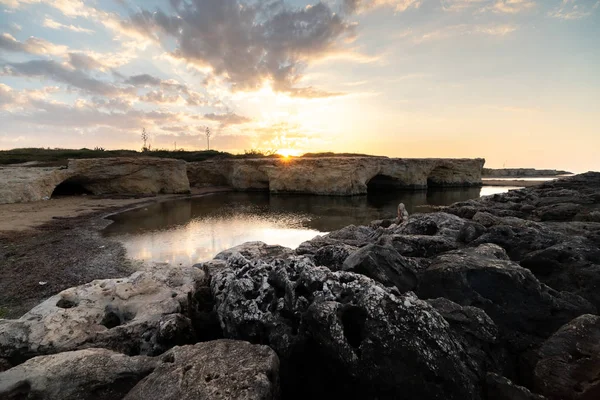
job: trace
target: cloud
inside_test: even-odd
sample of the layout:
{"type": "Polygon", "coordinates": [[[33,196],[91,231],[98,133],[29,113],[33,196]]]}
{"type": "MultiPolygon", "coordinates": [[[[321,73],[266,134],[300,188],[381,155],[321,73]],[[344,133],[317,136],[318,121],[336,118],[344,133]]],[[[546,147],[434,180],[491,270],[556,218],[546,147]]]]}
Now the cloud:
{"type": "Polygon", "coordinates": [[[233,125],[237,125],[246,123],[251,122],[252,119],[232,113],[220,114],[211,113],[204,115],[204,118],[208,120],[220,122],[221,127],[225,127],[233,125]]]}
{"type": "Polygon", "coordinates": [[[393,8],[397,12],[403,12],[410,8],[419,8],[423,0],[343,0],[343,6],[345,11],[349,13],[359,13],[380,7],[386,7],[393,8]]]}
{"type": "Polygon", "coordinates": [[[575,0],[563,0],[560,6],[549,12],[548,16],[561,19],[568,20],[572,20],[581,19],[587,17],[591,15],[593,10],[598,8],[600,1],[596,2],[593,6],[577,4],[579,3],[575,0]]]}
{"type": "Polygon", "coordinates": [[[531,0],[497,0],[491,8],[492,11],[500,13],[505,13],[514,14],[534,8],[536,5],[535,1],[531,0]]]}
{"type": "Polygon", "coordinates": [[[159,10],[152,12],[143,10],[131,16],[129,21],[122,24],[127,29],[133,29],[157,42],[163,35],[175,39],[175,47],[169,49],[173,57],[210,70],[212,74],[221,77],[235,90],[255,90],[261,88],[265,82],[270,81],[280,90],[291,90],[300,78],[307,63],[340,49],[340,40],[354,36],[354,24],[347,22],[323,3],[296,9],[287,8],[283,2],[266,0],[250,3],[233,0],[196,0],[190,3],[174,1],[174,14],[168,15],[159,10]]]}
{"type": "Polygon", "coordinates": [[[84,28],[70,24],[71,25],[66,25],[53,20],[53,19],[46,17],[43,22],[43,26],[51,29],[60,30],[68,30],[79,33],[85,33],[90,34],[95,32],[89,29],[84,28]]]}
{"type": "Polygon", "coordinates": [[[478,25],[458,24],[431,31],[418,33],[419,32],[413,33],[412,40],[416,43],[421,43],[430,41],[446,39],[451,37],[477,35],[492,36],[505,36],[519,29],[517,26],[510,24],[500,24],[478,25]]]}
{"type": "Polygon", "coordinates": [[[20,42],[11,35],[7,33],[0,34],[0,49],[13,52],[22,52],[41,55],[64,55],[68,50],[68,46],[57,45],[40,38],[32,37],[28,38],[25,42],[20,42]]]}
{"type": "Polygon", "coordinates": [[[536,2],[533,0],[442,0],[442,8],[447,11],[461,11],[469,9],[474,9],[478,12],[482,12],[491,11],[495,13],[510,14],[514,14],[530,10],[536,6],[536,2]]]}
{"type": "Polygon", "coordinates": [[[47,78],[83,90],[88,93],[109,96],[121,95],[131,91],[131,90],[120,88],[109,82],[99,80],[88,75],[80,70],[71,68],[52,60],[34,60],[20,63],[6,63],[2,72],[3,75],[13,76],[36,77],[47,78]]]}

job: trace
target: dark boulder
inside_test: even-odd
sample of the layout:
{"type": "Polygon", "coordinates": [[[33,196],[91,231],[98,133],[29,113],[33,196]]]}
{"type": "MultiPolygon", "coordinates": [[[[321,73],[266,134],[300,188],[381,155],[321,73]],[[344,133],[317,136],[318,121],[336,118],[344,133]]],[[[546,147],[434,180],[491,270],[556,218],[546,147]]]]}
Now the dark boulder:
{"type": "Polygon", "coordinates": [[[378,243],[382,245],[391,245],[400,255],[408,257],[420,257],[429,258],[448,251],[457,249],[458,247],[456,241],[451,238],[440,236],[416,235],[390,235],[388,236],[383,236],[380,238],[378,243]]]}
{"type": "Polygon", "coordinates": [[[276,260],[269,263],[251,262],[240,257],[229,260],[227,268],[216,273],[211,282],[217,304],[216,308],[226,336],[268,345],[276,351],[282,363],[281,375],[284,398],[328,398],[429,399],[480,399],[480,379],[482,366],[471,359],[442,316],[431,306],[415,297],[412,293],[400,294],[396,288],[386,288],[362,275],[341,271],[333,272],[323,267],[315,267],[308,259],[276,260]]]}
{"type": "Polygon", "coordinates": [[[31,359],[20,365],[0,374],[0,398],[8,400],[13,399],[81,400],[105,400],[120,399],[142,379],[153,371],[157,363],[155,359],[144,356],[131,357],[104,349],[88,349],[51,355],[39,356],[31,359]]]}
{"type": "Polygon", "coordinates": [[[273,400],[279,398],[279,361],[275,352],[266,346],[255,345],[245,342],[229,340],[219,340],[172,348],[160,357],[162,361],[152,373],[138,383],[123,400],[145,400],[149,398],[167,400],[193,400],[197,399],[232,400],[273,400]]]}
{"type": "Polygon", "coordinates": [[[538,361],[534,371],[534,386],[536,390],[553,400],[587,400],[600,399],[600,317],[595,315],[582,315],[565,325],[547,340],[543,344],[537,352],[538,361]]]}
{"type": "Polygon", "coordinates": [[[486,380],[486,392],[487,400],[547,400],[544,396],[530,392],[531,391],[524,387],[516,385],[508,379],[495,373],[488,373],[486,380]]]}
{"type": "Polygon", "coordinates": [[[461,305],[481,308],[489,315],[498,327],[502,338],[506,341],[513,352],[519,353],[547,338],[561,326],[577,316],[595,311],[595,307],[580,297],[567,292],[558,292],[539,282],[530,271],[512,262],[497,258],[487,250],[482,252],[475,249],[467,249],[450,252],[437,257],[421,275],[417,292],[420,298],[445,297],[461,305]]]}
{"type": "Polygon", "coordinates": [[[344,262],[350,254],[354,253],[358,248],[348,245],[340,244],[342,245],[330,245],[319,248],[314,255],[314,263],[319,266],[324,266],[334,271],[340,270],[344,262]]]}
{"type": "Polygon", "coordinates": [[[465,220],[457,216],[443,212],[434,212],[436,213],[422,214],[415,214],[409,217],[408,221],[394,229],[394,233],[405,235],[426,235],[430,236],[437,235],[445,236],[456,239],[457,238],[462,227],[466,222],[465,220]]]}
{"type": "Polygon", "coordinates": [[[507,355],[499,340],[498,330],[496,326],[489,316],[482,310],[476,307],[462,306],[445,298],[436,298],[427,300],[448,323],[456,339],[462,341],[463,347],[471,360],[475,360],[477,365],[481,366],[483,371],[491,371],[502,372],[507,364],[507,355]]]}
{"type": "Polygon", "coordinates": [[[577,294],[586,299],[599,308],[600,304],[600,249],[597,244],[590,240],[580,236],[574,236],[547,248],[529,253],[521,260],[520,264],[533,272],[540,281],[560,291],[567,291],[577,294]]]}
{"type": "Polygon", "coordinates": [[[403,293],[415,289],[418,282],[416,268],[416,264],[409,259],[400,255],[393,247],[369,244],[355,252],[346,259],[342,267],[342,270],[361,274],[369,277],[381,283],[385,286],[396,286],[403,293]]]}

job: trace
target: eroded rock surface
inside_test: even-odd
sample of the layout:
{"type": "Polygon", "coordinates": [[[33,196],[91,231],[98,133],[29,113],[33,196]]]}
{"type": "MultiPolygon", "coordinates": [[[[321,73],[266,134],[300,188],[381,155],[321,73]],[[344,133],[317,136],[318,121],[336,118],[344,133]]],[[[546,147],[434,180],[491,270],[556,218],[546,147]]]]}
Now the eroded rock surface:
{"type": "Polygon", "coordinates": [[[269,345],[277,352],[282,362],[282,377],[287,383],[288,395],[296,399],[309,394],[322,398],[330,393],[382,398],[432,399],[437,398],[475,399],[480,398],[478,383],[481,366],[473,359],[467,357],[460,341],[456,339],[444,318],[427,303],[418,299],[411,293],[401,294],[395,289],[389,289],[362,275],[317,267],[307,259],[275,260],[269,263],[249,261],[240,255],[229,258],[226,268],[217,271],[210,283],[215,295],[217,311],[226,336],[269,345]],[[306,385],[306,378],[312,385],[306,385]]]}
{"type": "Polygon", "coordinates": [[[66,290],[48,299],[17,320],[0,320],[0,358],[8,359],[14,365],[36,355],[48,354],[93,347],[102,347],[133,355],[139,354],[150,355],[158,354],[175,345],[193,342],[196,337],[189,316],[188,297],[195,294],[204,276],[200,269],[191,267],[183,268],[171,267],[167,269],[150,272],[137,272],[127,278],[100,280],[66,290]]]}
{"type": "Polygon", "coordinates": [[[540,358],[534,370],[534,384],[536,390],[553,400],[588,400],[600,398],[600,317],[596,315],[582,315],[562,327],[543,344],[536,355],[540,358]]]}
{"type": "Polygon", "coordinates": [[[86,399],[104,400],[121,399],[143,378],[152,372],[157,364],[157,360],[143,356],[131,357],[105,349],[94,348],[32,358],[24,363],[0,374],[0,398],[5,399],[81,400],[86,399]]]}
{"type": "Polygon", "coordinates": [[[220,185],[227,185],[239,190],[268,190],[274,193],[288,192],[327,195],[347,195],[366,194],[370,185],[372,190],[384,190],[392,188],[425,188],[429,185],[440,186],[481,186],[481,171],[485,160],[479,159],[404,159],[381,157],[337,157],[315,158],[304,157],[283,160],[270,158],[256,159],[237,159],[211,160],[189,163],[188,172],[190,182],[193,187],[220,185]]]}
{"type": "Polygon", "coordinates": [[[173,348],[160,357],[161,361],[153,372],[141,381],[125,396],[124,400],[145,400],[151,398],[166,400],[188,400],[203,399],[226,400],[279,400],[279,360],[274,351],[267,346],[253,345],[247,342],[228,340],[218,340],[173,348]]]}
{"type": "Polygon", "coordinates": [[[50,198],[55,190],[59,185],[75,187],[93,194],[154,195],[161,193],[188,193],[190,189],[187,173],[186,163],[180,160],[144,157],[137,158],[70,159],[67,167],[50,168],[13,166],[0,168],[0,204],[9,203],[38,201],[50,198]]]}

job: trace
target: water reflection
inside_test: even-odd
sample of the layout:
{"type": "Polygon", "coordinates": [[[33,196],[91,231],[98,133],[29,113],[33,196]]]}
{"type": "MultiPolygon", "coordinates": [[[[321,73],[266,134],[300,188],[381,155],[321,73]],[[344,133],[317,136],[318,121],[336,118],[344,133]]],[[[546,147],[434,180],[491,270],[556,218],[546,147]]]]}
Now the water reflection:
{"type": "MultiPolygon", "coordinates": [[[[398,192],[365,196],[343,197],[292,195],[270,195],[266,193],[222,193],[198,198],[159,203],[113,216],[114,223],[105,230],[105,234],[114,237],[123,243],[130,258],[143,260],[187,265],[212,258],[220,251],[245,242],[258,240],[271,244],[278,244],[294,248],[302,242],[322,233],[338,229],[350,224],[366,224],[375,219],[390,218],[395,216],[398,203],[403,202],[410,213],[431,211],[432,206],[445,205],[478,197],[482,194],[490,194],[488,188],[469,188],[463,189],[398,192]]],[[[506,191],[506,188],[489,188],[492,192],[506,191]]]]}

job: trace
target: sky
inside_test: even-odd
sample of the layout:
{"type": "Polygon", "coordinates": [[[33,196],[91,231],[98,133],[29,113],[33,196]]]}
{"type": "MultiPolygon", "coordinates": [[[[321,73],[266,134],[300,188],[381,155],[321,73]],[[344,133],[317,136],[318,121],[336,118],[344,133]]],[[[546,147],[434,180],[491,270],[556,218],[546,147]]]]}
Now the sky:
{"type": "Polygon", "coordinates": [[[210,148],[237,153],[253,150],[270,151],[293,155],[322,151],[363,153],[396,157],[484,157],[488,167],[562,168],[577,172],[600,169],[600,0],[321,0],[0,0],[0,149],[32,147],[140,149],[142,127],[147,130],[152,148],[197,150],[207,148],[206,127],[211,131],[210,148]]]}

